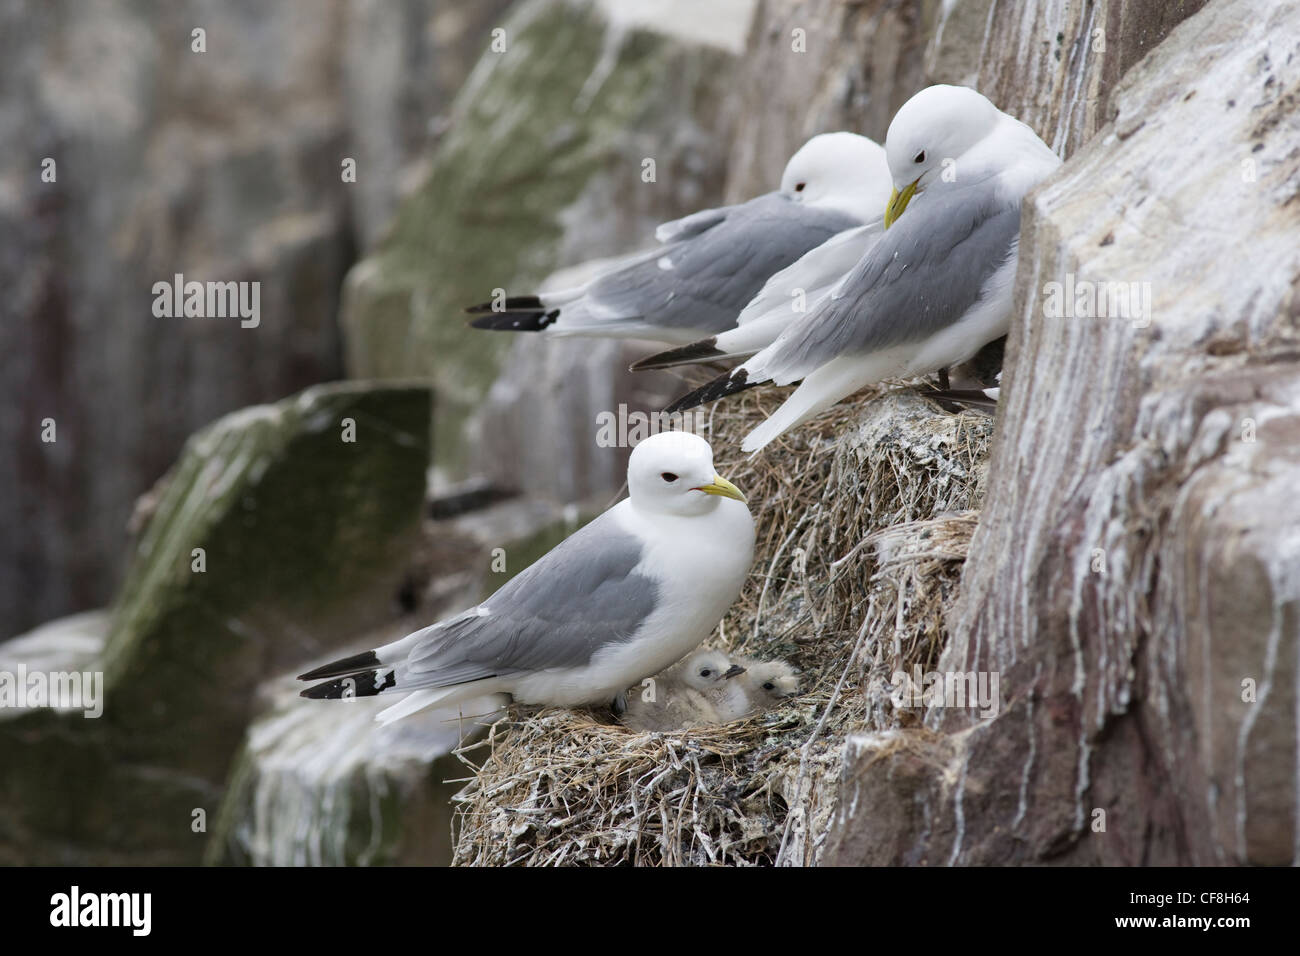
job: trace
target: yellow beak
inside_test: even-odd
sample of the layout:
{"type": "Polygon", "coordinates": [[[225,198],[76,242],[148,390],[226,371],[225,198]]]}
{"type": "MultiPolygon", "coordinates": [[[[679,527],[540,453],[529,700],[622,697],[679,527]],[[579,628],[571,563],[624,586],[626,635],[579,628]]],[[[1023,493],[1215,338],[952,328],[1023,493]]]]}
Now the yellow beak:
{"type": "Polygon", "coordinates": [[[720,496],[734,499],[743,503],[747,503],[747,499],[735,485],[720,476],[715,475],[710,483],[693,489],[701,491],[707,494],[720,496]]]}
{"type": "Polygon", "coordinates": [[[897,189],[893,189],[886,209],[883,226],[887,229],[902,215],[911,199],[916,193],[918,179],[910,184],[900,193],[897,189]]]}

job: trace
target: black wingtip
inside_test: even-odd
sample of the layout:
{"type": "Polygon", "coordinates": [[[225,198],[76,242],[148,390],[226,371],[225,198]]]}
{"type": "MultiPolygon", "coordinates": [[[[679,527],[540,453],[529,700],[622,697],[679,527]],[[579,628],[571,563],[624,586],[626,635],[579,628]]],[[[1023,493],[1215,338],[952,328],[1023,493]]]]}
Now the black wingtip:
{"type": "Polygon", "coordinates": [[[637,361],[630,366],[630,371],[660,369],[709,360],[727,354],[716,348],[717,337],[710,337],[687,345],[657,353],[637,361]]]}
{"type": "Polygon", "coordinates": [[[553,324],[559,315],[559,309],[547,311],[527,312],[496,312],[479,316],[468,324],[474,328],[494,331],[539,332],[553,324]]]}
{"type": "Polygon", "coordinates": [[[742,367],[720,375],[699,388],[679,398],[664,409],[665,413],[681,412],[756,386],[761,383],[748,381],[748,371],[742,367]]]}
{"type": "MultiPolygon", "coordinates": [[[[352,673],[381,665],[374,651],[370,650],[347,658],[331,662],[301,675],[296,679],[303,680],[318,680],[352,673]]],[[[304,691],[304,697],[308,692],[304,691]]]]}
{"type": "Polygon", "coordinates": [[[300,691],[300,696],[309,699],[335,699],[376,696],[383,691],[397,685],[392,667],[378,670],[369,670],[340,677],[300,691]]]}
{"type": "Polygon", "coordinates": [[[507,311],[531,311],[535,310],[544,311],[543,303],[537,295],[523,296],[507,297],[503,302],[491,301],[470,306],[464,310],[469,314],[478,314],[507,311]]]}

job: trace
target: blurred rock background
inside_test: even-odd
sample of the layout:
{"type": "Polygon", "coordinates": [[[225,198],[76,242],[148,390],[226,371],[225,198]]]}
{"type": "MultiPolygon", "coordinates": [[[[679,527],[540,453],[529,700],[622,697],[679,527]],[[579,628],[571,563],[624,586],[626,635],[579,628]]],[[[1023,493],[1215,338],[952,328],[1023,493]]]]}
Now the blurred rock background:
{"type": "Polygon", "coordinates": [[[343,352],[337,317],[342,277],[387,224],[403,190],[429,156],[456,92],[483,48],[482,37],[508,5],[505,1],[393,2],[288,0],[260,6],[200,0],[161,4],[18,1],[0,4],[0,281],[5,289],[0,324],[0,440],[10,452],[0,463],[0,630],[6,637],[49,617],[106,603],[123,572],[123,531],[135,498],[166,470],[189,434],[225,412],[341,376],[343,352]],[[260,281],[262,322],[256,330],[220,319],[154,319],[152,285],[176,273],[196,280],[260,281]],[[45,417],[57,421],[59,441],[51,446],[30,440],[45,417]],[[342,158],[357,159],[357,183],[341,183],[342,158]],[[41,182],[41,161],[55,159],[57,183],[41,182]],[[191,30],[206,30],[206,53],[192,52],[191,30]]]}
{"type": "MultiPolygon", "coordinates": [[[[622,373],[636,346],[542,341],[466,331],[459,309],[503,289],[571,283],[599,260],[646,247],[656,222],[772,189],[789,154],[812,133],[848,127],[882,140],[891,115],[928,82],[971,83],[1029,124],[1068,161],[1079,152],[1090,179],[1068,162],[1051,207],[1035,208],[1021,254],[1020,311],[1007,354],[1014,382],[1109,382],[1105,441],[1083,442],[1064,400],[1005,408],[990,466],[992,528],[981,525],[952,627],[954,664],[1019,667],[1029,692],[994,733],[972,735],[932,714],[932,757],[897,756],[868,780],[847,757],[842,792],[856,809],[829,838],[830,862],[1211,862],[1276,862],[1295,841],[1295,773],[1264,774],[1259,792],[1240,782],[1266,762],[1253,738],[1295,756],[1294,695],[1279,689],[1253,716],[1210,703],[1205,668],[1268,671],[1274,688],[1294,687],[1296,579],[1278,570],[1243,604],[1244,582],[1224,579],[1222,607],[1255,609],[1198,623],[1187,581],[1163,581],[1156,570],[1254,566],[1220,542],[1249,540],[1254,555],[1291,554],[1286,500],[1270,498],[1277,538],[1257,507],[1221,527],[1210,494],[1161,552],[1182,465],[1142,485],[1136,472],[1089,478],[1132,444],[1155,442],[1189,470],[1224,451],[1189,439],[1217,406],[1247,400],[1194,387],[1208,362],[1243,352],[1272,356],[1269,374],[1294,375],[1294,255],[1248,256],[1257,231],[1295,235],[1297,25],[1292,7],[1267,0],[1009,0],[283,0],[264,3],[0,2],[0,438],[0,640],[0,664],[104,668],[111,692],[104,720],[51,712],[0,715],[0,862],[417,863],[447,860],[446,779],[462,775],[444,716],[385,739],[360,710],[307,715],[283,677],[343,647],[366,647],[478,598],[502,579],[488,570],[492,548],[506,548],[511,574],[620,492],[625,450],[594,447],[597,411],[658,408],[676,380],[622,373]],[[1117,257],[1092,268],[1103,282],[1119,260],[1191,285],[1234,252],[1233,277],[1277,323],[1254,322],[1194,290],[1165,300],[1187,325],[1157,348],[1078,324],[1037,339],[1033,297],[1042,269],[1088,271],[1097,248],[1117,257]],[[1173,115],[1183,163],[1211,198],[1241,160],[1255,155],[1275,219],[1225,218],[1182,191],[1153,230],[1214,221],[1223,242],[1144,246],[1126,225],[1150,194],[1163,195],[1161,140],[1141,139],[1138,108],[1173,115]],[[1132,561],[1143,573],[1105,594],[1059,591],[1016,572],[1005,555],[1057,553],[1063,581],[1116,500],[1108,547],[1124,554],[1127,533],[1151,535],[1132,561]],[[262,323],[153,317],[153,282],[186,279],[260,281],[262,323]],[[1110,792],[1145,773],[1120,842],[1087,841],[1088,761],[1097,761],[1110,792]],[[1043,822],[1010,850],[1002,839],[1029,799],[1043,822]],[[1201,640],[1195,701],[1184,690],[1188,632],[1201,640]],[[1229,53],[1241,69],[1216,90],[1199,79],[1229,53]],[[964,806],[948,784],[971,768],[982,797],[964,806]],[[1095,193],[1095,172],[1120,153],[1117,184],[1095,193]],[[359,426],[354,446],[327,440],[347,417],[359,426]],[[1023,774],[1042,786],[1012,794],[996,782],[1023,774]],[[193,547],[210,555],[206,579],[189,572],[193,547]],[[1169,404],[1157,413],[1140,404],[1157,387],[1169,404]],[[57,183],[41,182],[44,158],[57,161],[57,183]],[[57,422],[57,442],[39,440],[45,418],[57,422]],[[1033,764],[1060,737],[1060,761],[1033,764]],[[206,53],[191,51],[194,28],[205,29],[206,53]]],[[[1269,394],[1278,442],[1296,410],[1271,378],[1240,393],[1269,394]]],[[[1300,476],[1275,454],[1276,483],[1300,476]]],[[[876,766],[869,739],[851,750],[876,766]]]]}

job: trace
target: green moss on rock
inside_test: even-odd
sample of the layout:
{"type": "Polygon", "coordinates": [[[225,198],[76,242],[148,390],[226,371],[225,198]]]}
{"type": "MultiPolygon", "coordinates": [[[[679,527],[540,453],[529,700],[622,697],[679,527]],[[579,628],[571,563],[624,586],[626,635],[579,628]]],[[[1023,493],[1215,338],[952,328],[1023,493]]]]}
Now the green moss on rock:
{"type": "Polygon", "coordinates": [[[559,266],[564,214],[599,176],[616,193],[646,188],[640,178],[644,148],[635,144],[638,131],[679,127],[684,107],[668,84],[681,85],[692,101],[719,78],[727,54],[638,30],[616,37],[595,9],[563,0],[536,0],[522,6],[504,25],[507,47],[502,53],[486,52],[456,101],[451,127],[437,150],[425,182],[405,201],[378,252],[352,269],[345,286],[343,312],[349,373],[365,377],[426,376],[434,380],[440,398],[435,443],[439,464],[456,471],[464,459],[463,422],[493,382],[512,337],[467,329],[463,307],[491,299],[495,288],[526,292],[559,266]]]}

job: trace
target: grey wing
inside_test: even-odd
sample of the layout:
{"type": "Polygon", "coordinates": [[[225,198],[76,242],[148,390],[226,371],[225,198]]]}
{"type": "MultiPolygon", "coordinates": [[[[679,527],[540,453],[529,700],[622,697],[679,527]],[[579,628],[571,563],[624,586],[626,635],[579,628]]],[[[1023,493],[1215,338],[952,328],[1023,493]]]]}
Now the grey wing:
{"type": "Polygon", "coordinates": [[[433,629],[413,647],[400,670],[408,686],[438,687],[487,677],[553,668],[579,667],[587,663],[599,648],[631,639],[655,607],[658,595],[658,582],[637,571],[644,551],[639,540],[622,530],[608,512],[589,523],[509,581],[478,607],[433,629]]]}
{"type": "Polygon", "coordinates": [[[722,222],[735,207],[728,206],[703,210],[678,219],[660,224],[656,229],[655,235],[657,240],[663,243],[675,242],[698,234],[722,222]]]}
{"type": "Polygon", "coordinates": [[[861,223],[846,214],[812,208],[773,192],[727,209],[725,217],[708,228],[666,246],[658,256],[641,260],[595,281],[587,292],[602,312],[622,317],[639,316],[652,326],[719,332],[733,327],[740,312],[761,289],[769,278],[836,234],[861,223]]]}
{"type": "Polygon", "coordinates": [[[749,380],[791,382],[803,377],[840,355],[875,351],[923,340],[959,319],[979,298],[986,282],[1014,251],[1020,224],[1019,204],[998,200],[992,179],[915,199],[898,223],[881,238],[836,289],[765,351],[748,362],[749,380]]]}
{"type": "Polygon", "coordinates": [[[771,317],[774,313],[788,323],[792,314],[792,293],[801,289],[813,303],[847,276],[884,232],[883,223],[878,220],[842,231],[808,252],[790,266],[772,275],[757,295],[748,303],[737,318],[737,326],[771,317]]]}

